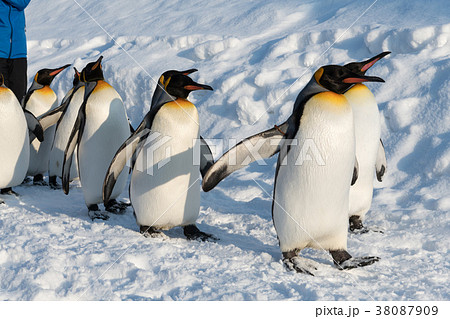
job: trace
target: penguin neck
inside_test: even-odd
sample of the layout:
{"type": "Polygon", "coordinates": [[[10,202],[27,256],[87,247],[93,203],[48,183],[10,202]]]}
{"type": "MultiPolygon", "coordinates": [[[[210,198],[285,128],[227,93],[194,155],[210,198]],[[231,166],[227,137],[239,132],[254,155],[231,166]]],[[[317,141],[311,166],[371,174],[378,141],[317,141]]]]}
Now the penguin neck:
{"type": "Polygon", "coordinates": [[[298,112],[302,105],[303,105],[313,96],[319,93],[328,91],[327,89],[318,84],[314,77],[311,78],[311,79],[301,92],[298,95],[295,101],[294,106],[293,113],[294,113],[298,112]]]}

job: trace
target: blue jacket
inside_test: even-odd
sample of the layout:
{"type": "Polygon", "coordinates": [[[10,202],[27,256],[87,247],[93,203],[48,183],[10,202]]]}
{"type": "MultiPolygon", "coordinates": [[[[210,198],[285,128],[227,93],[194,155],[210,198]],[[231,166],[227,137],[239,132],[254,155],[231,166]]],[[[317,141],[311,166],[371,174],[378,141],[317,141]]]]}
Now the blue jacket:
{"type": "Polygon", "coordinates": [[[25,31],[25,17],[24,10],[31,0],[0,0],[0,58],[27,58],[27,51],[25,31]]]}

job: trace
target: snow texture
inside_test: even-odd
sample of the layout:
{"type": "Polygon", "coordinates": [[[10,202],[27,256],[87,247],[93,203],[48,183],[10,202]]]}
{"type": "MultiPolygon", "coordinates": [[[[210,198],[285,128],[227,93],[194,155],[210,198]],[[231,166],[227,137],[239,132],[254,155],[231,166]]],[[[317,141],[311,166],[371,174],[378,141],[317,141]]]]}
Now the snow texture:
{"type": "MultiPolygon", "coordinates": [[[[449,300],[450,194],[450,78],[450,7],[446,1],[302,1],[250,1],[226,0],[152,1],[31,1],[26,11],[30,78],[38,69],[71,63],[79,70],[102,54],[106,80],[121,94],[134,128],[148,111],[156,80],[165,70],[198,68],[193,80],[211,85],[215,91],[194,92],[189,99],[198,107],[201,127],[199,133],[210,141],[215,159],[241,139],[281,123],[290,115],[295,97],[321,65],[361,61],[388,50],[393,52],[374,66],[367,74],[382,77],[387,82],[368,84],[379,104],[383,137],[388,163],[387,175],[381,184],[375,181],[374,199],[365,224],[369,227],[382,229],[384,233],[349,234],[348,249],[353,256],[379,256],[382,260],[368,267],[346,271],[336,270],[327,251],[305,250],[303,256],[317,262],[318,268],[314,277],[287,271],[283,265],[271,216],[271,199],[276,159],[267,160],[265,165],[254,164],[233,174],[208,193],[202,193],[199,228],[220,238],[218,243],[187,241],[179,227],[165,232],[171,239],[146,238],[140,235],[130,207],[124,215],[112,215],[108,221],[90,221],[79,183],[72,183],[69,196],[50,188],[25,185],[14,188],[20,197],[0,195],[6,203],[0,206],[0,299],[5,300],[449,300]]],[[[60,100],[72,85],[72,71],[63,71],[52,85],[60,100]]],[[[120,198],[127,200],[128,195],[125,191],[120,198]]]]}

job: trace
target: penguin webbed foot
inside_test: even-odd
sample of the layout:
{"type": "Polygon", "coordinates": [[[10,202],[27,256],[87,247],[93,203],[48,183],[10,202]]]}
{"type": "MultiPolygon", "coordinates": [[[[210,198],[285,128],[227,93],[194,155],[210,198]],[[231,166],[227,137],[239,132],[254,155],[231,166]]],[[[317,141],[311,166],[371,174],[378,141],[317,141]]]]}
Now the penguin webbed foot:
{"type": "Polygon", "coordinates": [[[55,176],[50,176],[49,179],[49,184],[50,188],[54,190],[58,190],[62,189],[62,186],[57,183],[57,177],[55,176]]]}
{"type": "Polygon", "coordinates": [[[4,201],[0,199],[0,205],[2,204],[6,204],[5,203],[4,201]]]}
{"type": "Polygon", "coordinates": [[[12,190],[12,188],[8,187],[10,188],[7,188],[1,189],[0,193],[3,195],[13,195],[17,197],[21,196],[16,192],[12,190]]]}
{"type": "Polygon", "coordinates": [[[124,214],[127,208],[128,207],[132,205],[129,203],[122,202],[118,202],[114,199],[110,200],[105,206],[106,211],[107,211],[114,214],[124,214]]]}
{"type": "Polygon", "coordinates": [[[186,236],[187,240],[191,240],[206,241],[215,242],[219,240],[220,239],[214,236],[215,235],[210,234],[200,231],[196,225],[186,225],[188,226],[183,226],[184,235],[186,236]]]}
{"type": "Polygon", "coordinates": [[[97,205],[95,204],[88,206],[88,215],[91,219],[93,222],[95,219],[108,220],[109,218],[110,217],[106,214],[101,212],[97,205]]]}
{"type": "Polygon", "coordinates": [[[362,267],[370,265],[380,260],[380,258],[375,256],[353,257],[345,250],[336,250],[334,251],[330,251],[335,265],[337,266],[339,270],[350,269],[362,267]]]}
{"type": "Polygon", "coordinates": [[[302,273],[307,274],[313,276],[315,276],[313,272],[313,271],[317,270],[317,268],[315,262],[299,256],[291,256],[291,254],[287,253],[283,253],[283,262],[286,268],[290,271],[295,271],[298,273],[302,273]]]}
{"type": "Polygon", "coordinates": [[[367,266],[372,264],[380,260],[380,258],[375,256],[366,256],[362,257],[353,257],[345,261],[338,265],[339,270],[358,268],[367,266]]]}
{"type": "Polygon", "coordinates": [[[26,184],[30,183],[32,180],[30,177],[25,177],[25,179],[23,180],[21,184],[23,185],[26,184]]]}
{"type": "Polygon", "coordinates": [[[47,186],[49,185],[44,179],[42,174],[37,174],[39,175],[35,175],[33,179],[33,185],[40,186],[47,186]]]}
{"type": "Polygon", "coordinates": [[[359,216],[354,215],[349,218],[349,231],[355,234],[364,234],[370,232],[374,232],[383,233],[385,232],[381,229],[377,228],[371,228],[365,227],[362,223],[362,221],[359,216]]]}
{"type": "Polygon", "coordinates": [[[152,226],[140,226],[140,233],[146,238],[157,238],[166,239],[169,237],[166,235],[158,229],[152,226]]]}

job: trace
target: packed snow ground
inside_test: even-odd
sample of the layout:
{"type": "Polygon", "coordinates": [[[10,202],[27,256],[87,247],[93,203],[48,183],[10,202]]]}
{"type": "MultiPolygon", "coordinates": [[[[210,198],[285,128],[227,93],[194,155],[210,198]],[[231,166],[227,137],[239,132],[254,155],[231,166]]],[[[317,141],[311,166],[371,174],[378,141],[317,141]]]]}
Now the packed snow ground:
{"type": "MultiPolygon", "coordinates": [[[[57,1],[32,1],[26,11],[30,80],[37,70],[71,63],[78,68],[104,54],[105,79],[116,88],[123,98],[133,125],[137,125],[148,110],[156,80],[164,70],[198,68],[193,78],[214,88],[215,92],[194,92],[190,98],[200,110],[201,135],[211,140],[216,158],[241,139],[284,121],[291,112],[295,98],[317,68],[326,64],[340,64],[366,59],[388,49],[392,54],[376,64],[368,73],[386,79],[385,84],[369,84],[379,103],[382,121],[382,133],[388,160],[388,170],[384,183],[376,183],[374,200],[365,224],[384,230],[384,234],[372,232],[361,235],[349,234],[349,251],[353,256],[379,255],[382,261],[364,268],[340,272],[333,266],[329,253],[306,249],[305,256],[321,263],[315,277],[289,272],[284,269],[271,217],[271,196],[276,159],[269,159],[266,166],[253,165],[230,176],[209,193],[203,193],[198,227],[221,238],[217,243],[186,241],[179,227],[168,231],[169,240],[143,238],[139,232],[130,208],[124,215],[112,215],[108,221],[90,221],[79,184],[73,183],[69,196],[45,187],[21,186],[15,188],[21,197],[0,197],[6,201],[0,208],[0,300],[441,300],[450,300],[448,255],[450,207],[450,79],[450,8],[446,1],[304,1],[234,1],[144,1],[124,2],[67,0],[57,1]]],[[[64,71],[53,83],[60,100],[71,86],[72,71],[64,71]]]]}

